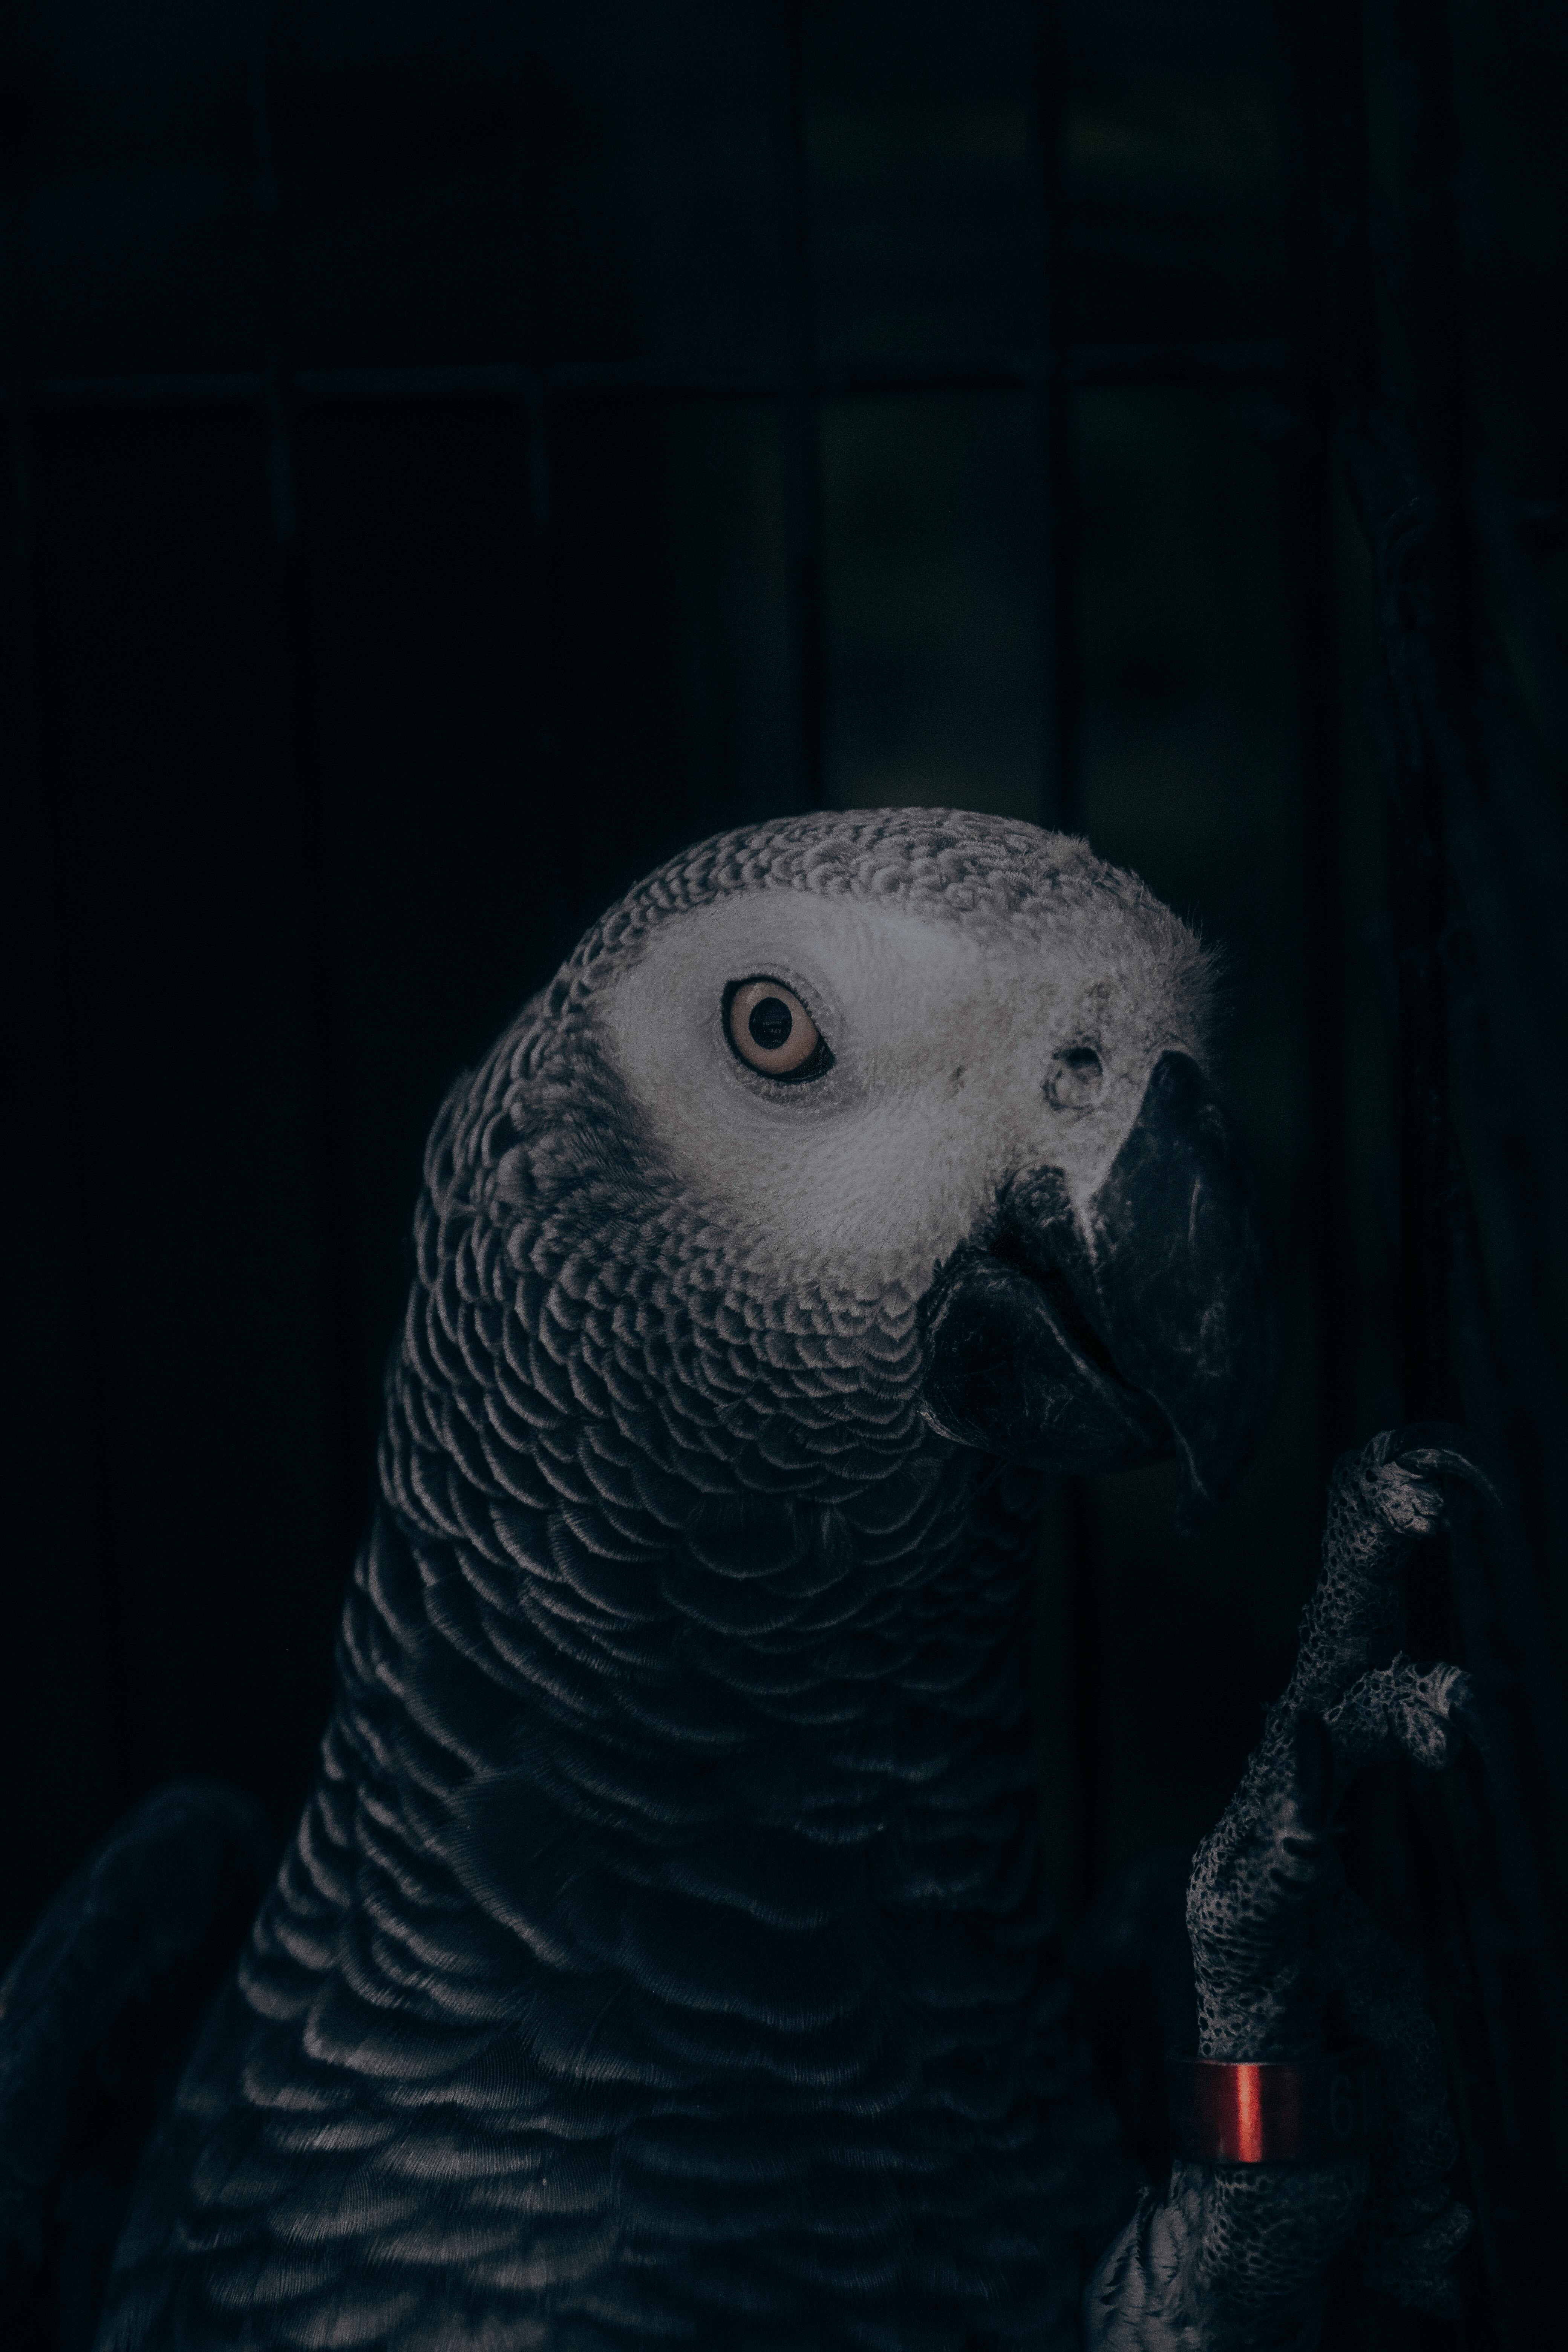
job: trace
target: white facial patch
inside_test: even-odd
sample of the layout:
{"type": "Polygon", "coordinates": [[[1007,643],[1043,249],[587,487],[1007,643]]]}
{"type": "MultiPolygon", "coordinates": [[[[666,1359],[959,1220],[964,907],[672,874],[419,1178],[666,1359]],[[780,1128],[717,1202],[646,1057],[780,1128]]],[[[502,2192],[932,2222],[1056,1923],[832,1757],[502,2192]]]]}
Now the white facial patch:
{"type": "Polygon", "coordinates": [[[1080,1202],[1100,1182],[1136,1115],[1152,1060],[1148,969],[1122,909],[1108,905],[1103,926],[1081,912],[1044,942],[1019,927],[972,926],[888,902],[779,889],[736,894],[662,919],[610,989],[603,1015],[610,1049],[650,1140],[694,1202],[705,1205],[744,1263],[784,1281],[826,1269],[868,1299],[896,1282],[921,1290],[933,1269],[989,1211],[1002,1185],[1021,1171],[1055,1165],[1080,1202]],[[823,1075],[784,1084],[746,1067],[725,1033],[726,991],[757,977],[784,982],[805,1005],[833,1060],[823,1075]],[[1104,1080],[1087,1107],[1079,1089],[1048,1091],[1058,1054],[1089,1046],[1100,1056],[1104,1080]]]}

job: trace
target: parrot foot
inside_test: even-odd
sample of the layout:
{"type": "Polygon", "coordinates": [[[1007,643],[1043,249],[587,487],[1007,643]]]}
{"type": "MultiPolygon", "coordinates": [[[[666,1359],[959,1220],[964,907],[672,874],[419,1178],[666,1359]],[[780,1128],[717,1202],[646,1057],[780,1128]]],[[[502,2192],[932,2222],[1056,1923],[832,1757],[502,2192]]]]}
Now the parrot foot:
{"type": "Polygon", "coordinates": [[[1321,1576],[1303,1619],[1297,1664],[1279,1713],[1323,1713],[1339,1703],[1381,1648],[1391,1649],[1401,1605],[1398,1575],[1414,1542],[1435,1535],[1452,1524],[1458,1489],[1467,1487],[1495,1505],[1497,1493],[1475,1459],[1465,1432],[1433,1423],[1380,1433],[1363,1450],[1341,1457],[1331,1481],[1321,1576]]]}
{"type": "Polygon", "coordinates": [[[1380,1433],[1355,1456],[1344,1456],[1335,1476],[1350,1463],[1358,1473],[1363,1496],[1394,1534],[1419,1539],[1449,1524],[1449,1499],[1441,1481],[1455,1478],[1471,1486],[1483,1499],[1500,1508],[1497,1490],[1470,1451],[1467,1433],[1447,1423],[1428,1423],[1380,1433]]]}
{"type": "Polygon", "coordinates": [[[1442,1663],[1422,1666],[1400,1652],[1388,1665],[1365,1672],[1321,1718],[1331,1735],[1337,1773],[1343,1779],[1364,1767],[1403,1753],[1425,1769],[1439,1769],[1455,1760],[1463,1738],[1476,1734],[1474,1691],[1470,1676],[1460,1667],[1442,1663]]]}

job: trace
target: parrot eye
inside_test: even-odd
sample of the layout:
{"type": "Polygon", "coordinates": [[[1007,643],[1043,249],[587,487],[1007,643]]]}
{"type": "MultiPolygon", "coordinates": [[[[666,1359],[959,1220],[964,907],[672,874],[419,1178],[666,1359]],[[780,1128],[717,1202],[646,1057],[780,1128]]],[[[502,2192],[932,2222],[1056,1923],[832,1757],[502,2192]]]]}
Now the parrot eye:
{"type": "Polygon", "coordinates": [[[793,1082],[818,1076],[833,1060],[816,1025],[798,996],[782,982],[759,976],[733,984],[726,991],[725,1027],[732,1049],[749,1067],[772,1077],[793,1082]]]}

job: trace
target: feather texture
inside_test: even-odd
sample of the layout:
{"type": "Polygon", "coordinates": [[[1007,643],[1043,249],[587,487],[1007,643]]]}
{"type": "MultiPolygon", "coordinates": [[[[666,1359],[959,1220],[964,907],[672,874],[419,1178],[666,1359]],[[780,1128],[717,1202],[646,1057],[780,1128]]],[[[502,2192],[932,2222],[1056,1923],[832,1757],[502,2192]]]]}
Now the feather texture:
{"type": "Polygon", "coordinates": [[[650,1139],[604,1045],[600,999],[664,920],[730,893],[783,891],[879,902],[1038,946],[1105,913],[1182,1003],[1203,994],[1202,954],[1173,918],[1075,845],[980,818],[889,814],[803,820],[709,844],[624,901],[447,1101],[428,1148],[407,1311],[389,1375],[377,1511],[349,1592],[318,1780],[253,1935],[149,2150],[112,2284],[102,2352],[231,2347],[546,2347],[597,2352],[635,2344],[940,2347],[1073,2344],[1082,2253],[1109,2236],[1133,2187],[1073,2024],[1039,1863],[1022,1634],[1039,1481],[950,1444],[921,1420],[918,1282],[837,1280],[828,1261],[781,1286],[718,1200],[695,1199],[650,1139]]]}

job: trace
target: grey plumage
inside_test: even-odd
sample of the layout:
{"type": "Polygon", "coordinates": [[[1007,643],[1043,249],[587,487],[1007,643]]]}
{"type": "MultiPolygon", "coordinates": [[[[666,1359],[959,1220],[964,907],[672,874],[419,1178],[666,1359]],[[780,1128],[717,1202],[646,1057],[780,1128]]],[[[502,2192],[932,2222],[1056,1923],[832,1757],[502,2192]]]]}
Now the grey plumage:
{"type": "MultiPolygon", "coordinates": [[[[977,822],[860,820],[786,827],[710,849],[633,895],[447,1107],[431,1144],[416,1226],[418,1270],[389,1388],[379,1512],[347,1605],[321,1780],[226,2004],[216,2013],[153,2158],[126,2241],[105,2343],[607,2344],[745,2329],[754,2341],[951,2345],[996,2301],[1005,2340],[1070,2339],[1079,2272],[1071,2239],[1113,2218],[1117,2160],[1068,2022],[1039,1874],[1019,1632],[1037,1484],[935,1438],[920,1417],[916,1285],[858,1291],[825,1265],[784,1287],[651,1144],[605,1046],[605,984],[678,910],[761,888],[868,903],[900,895],[958,929],[1039,922],[1042,844],[977,822]]],[[[1115,878],[1067,849],[1064,899],[1121,905],[1115,878]]],[[[1149,901],[1151,926],[1184,948],[1178,928],[1149,901]]]]}
{"type": "Polygon", "coordinates": [[[272,1891],[145,2156],[100,2341],[105,2352],[332,2346],[602,2352],[634,2344],[939,2347],[1075,2343],[1081,2278],[1136,2191],[1072,2022],[1037,1853],[1021,1627],[1043,1472],[1177,1442],[1197,1500],[1230,1474],[1264,1387],[1246,1197],[1204,1078],[1211,968],[1199,941],[1133,879],[1035,828],[944,812],[803,818],[707,843],[631,893],[447,1100],[428,1147],[408,1311],[389,1373],[377,1511],[349,1592],[319,1778],[272,1891]],[[724,989],[752,972],[800,992],[834,1052],[826,1077],[794,1090],[742,1066],[723,1034],[724,989]],[[1131,1185],[1163,1181],[1146,1129],[1154,1100],[1202,1132],[1171,1155],[1173,1230],[1137,1263],[1131,1185]],[[969,1315],[984,1361],[953,1342],[939,1412],[931,1366],[969,1315]],[[1105,1331],[1151,1367],[1130,1387],[1104,1350],[1105,1331]],[[1047,1234],[1069,1252],[1072,1296],[1036,1253],[1047,1234]],[[1201,1201],[1238,1223],[1205,1241],[1201,1201]],[[1214,1287],[1188,1318],[1191,1263],[1214,1287]]]}

